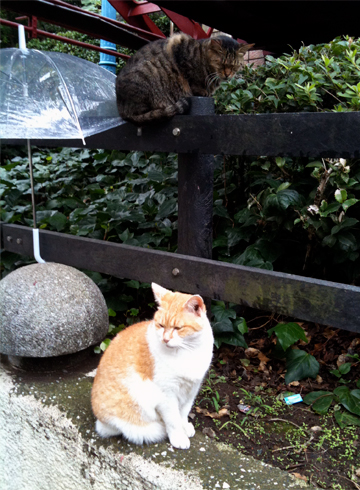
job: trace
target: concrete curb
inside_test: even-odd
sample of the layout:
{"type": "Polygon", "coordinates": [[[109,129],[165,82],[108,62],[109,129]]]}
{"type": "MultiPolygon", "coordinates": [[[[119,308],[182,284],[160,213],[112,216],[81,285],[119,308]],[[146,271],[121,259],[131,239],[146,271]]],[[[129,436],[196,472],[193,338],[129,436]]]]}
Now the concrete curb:
{"type": "MultiPolygon", "coordinates": [[[[1,489],[6,490],[143,490],[200,490],[204,489],[261,490],[309,488],[305,483],[294,479],[287,473],[250,458],[229,447],[215,442],[199,433],[192,439],[191,448],[187,451],[174,450],[168,442],[144,447],[138,447],[127,443],[120,438],[102,439],[94,432],[94,417],[90,408],[91,373],[81,372],[70,374],[65,371],[49,375],[36,376],[21,372],[15,373],[2,366],[0,370],[0,457],[1,489]]],[[[83,371],[90,370],[85,365],[83,371]]]]}

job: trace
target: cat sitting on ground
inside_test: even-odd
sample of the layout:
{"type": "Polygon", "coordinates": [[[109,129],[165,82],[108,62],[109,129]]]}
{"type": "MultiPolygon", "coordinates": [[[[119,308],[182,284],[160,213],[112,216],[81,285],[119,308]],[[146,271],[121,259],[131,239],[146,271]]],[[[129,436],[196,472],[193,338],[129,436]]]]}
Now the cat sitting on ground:
{"type": "Polygon", "coordinates": [[[169,118],[177,114],[182,114],[186,112],[189,106],[188,96],[210,96],[222,81],[232,78],[244,64],[244,55],[254,44],[240,44],[230,37],[223,35],[208,39],[196,40],[185,34],[179,33],[167,39],[155,41],[144,46],[131,58],[120,72],[117,78],[116,85],[117,103],[120,116],[125,120],[141,125],[154,121],[169,118]]]}
{"type": "Polygon", "coordinates": [[[189,438],[195,434],[194,426],[188,421],[188,416],[203,379],[210,366],[213,346],[213,333],[206,315],[206,309],[201,296],[172,292],[153,283],[152,288],[158,307],[153,319],[129,326],[115,337],[103,355],[96,374],[92,391],[92,409],[97,418],[96,429],[101,436],[106,437],[121,434],[131,442],[138,444],[158,442],[168,437],[173,446],[180,449],[188,449],[190,445],[189,438]]]}

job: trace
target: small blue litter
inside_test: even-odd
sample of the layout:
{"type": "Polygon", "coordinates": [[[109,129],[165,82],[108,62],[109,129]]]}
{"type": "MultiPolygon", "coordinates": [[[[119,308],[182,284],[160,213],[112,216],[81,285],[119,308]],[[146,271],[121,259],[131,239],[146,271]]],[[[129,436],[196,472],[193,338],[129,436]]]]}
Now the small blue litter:
{"type": "Polygon", "coordinates": [[[300,394],[296,394],[284,398],[284,400],[287,405],[291,405],[297,403],[302,402],[303,400],[300,394]]]}

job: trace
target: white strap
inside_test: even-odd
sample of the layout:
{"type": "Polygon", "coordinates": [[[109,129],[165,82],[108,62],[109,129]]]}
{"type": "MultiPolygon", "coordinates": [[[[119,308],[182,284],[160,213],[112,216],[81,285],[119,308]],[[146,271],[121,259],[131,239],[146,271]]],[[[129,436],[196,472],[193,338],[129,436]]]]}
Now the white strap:
{"type": "Polygon", "coordinates": [[[39,230],[40,229],[37,228],[33,229],[33,248],[35,260],[39,263],[46,263],[45,260],[42,259],[40,253],[39,234],[39,230]]]}

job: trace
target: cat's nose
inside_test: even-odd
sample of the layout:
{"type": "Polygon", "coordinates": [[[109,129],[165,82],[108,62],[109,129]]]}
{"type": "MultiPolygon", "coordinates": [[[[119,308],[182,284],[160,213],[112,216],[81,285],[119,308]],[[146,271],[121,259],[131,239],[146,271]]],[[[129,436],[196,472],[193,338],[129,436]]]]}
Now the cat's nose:
{"type": "Polygon", "coordinates": [[[163,337],[163,341],[167,344],[170,340],[171,339],[163,337]]]}

